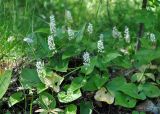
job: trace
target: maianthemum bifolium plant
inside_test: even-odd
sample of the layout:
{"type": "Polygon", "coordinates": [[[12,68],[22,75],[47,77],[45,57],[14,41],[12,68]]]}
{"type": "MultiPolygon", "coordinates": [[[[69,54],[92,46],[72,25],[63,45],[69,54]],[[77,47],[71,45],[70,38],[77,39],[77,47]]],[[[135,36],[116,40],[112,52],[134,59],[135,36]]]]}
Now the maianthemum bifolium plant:
{"type": "MultiPolygon", "coordinates": [[[[23,59],[24,63],[19,72],[18,87],[15,92],[12,92],[7,101],[9,107],[13,107],[18,104],[29,99],[30,103],[28,107],[25,103],[25,111],[29,109],[30,113],[38,112],[42,113],[65,114],[75,114],[79,112],[82,114],[91,114],[94,110],[94,102],[104,102],[107,104],[112,104],[128,108],[135,108],[139,102],[142,102],[148,99],[154,99],[155,102],[150,101],[150,104],[146,105],[146,109],[143,111],[150,111],[156,114],[158,114],[160,109],[159,104],[160,89],[159,88],[160,80],[159,71],[160,73],[159,60],[160,56],[159,39],[159,31],[157,25],[156,25],[160,15],[160,9],[156,8],[156,5],[146,7],[144,11],[140,9],[139,10],[135,8],[136,14],[134,14],[135,18],[131,15],[123,16],[120,11],[116,13],[114,14],[120,7],[116,7],[107,13],[111,16],[107,18],[114,18],[110,22],[113,26],[100,29],[103,24],[103,15],[101,18],[97,18],[99,9],[97,10],[96,17],[91,18],[87,21],[76,22],[79,18],[73,16],[71,10],[65,8],[64,11],[63,22],[58,22],[57,10],[56,15],[53,13],[48,17],[46,19],[47,26],[43,27],[39,26],[34,32],[32,27],[31,33],[26,35],[20,40],[11,35],[6,39],[6,43],[14,50],[15,56],[20,55],[23,59]],[[143,29],[143,36],[139,40],[141,46],[139,50],[136,49],[137,45],[137,29],[144,24],[146,29],[143,29]],[[155,16],[153,22],[148,16],[155,16]],[[20,47],[25,50],[16,52],[16,49],[21,49],[20,47]],[[116,20],[116,14],[119,16],[119,20],[116,20]],[[16,42],[18,46],[13,48],[16,42]],[[120,21],[124,18],[127,21],[120,21]],[[24,92],[28,90],[28,95],[24,92]],[[102,21],[98,27],[99,21],[102,21]],[[37,108],[33,109],[35,105],[37,108]],[[94,20],[99,19],[97,22],[94,20]]],[[[0,98],[2,98],[6,92],[11,80],[12,70],[7,70],[1,74],[0,81],[0,98]]],[[[111,4],[118,6],[119,3],[124,4],[124,1],[120,2],[114,2],[111,4]]],[[[10,56],[7,52],[6,50],[3,50],[3,54],[10,56]]],[[[98,9],[103,8],[105,7],[100,7],[102,1],[101,1],[98,9]]],[[[159,3],[152,1],[147,1],[150,3],[159,3]]],[[[125,7],[122,11],[126,12],[125,7]]],[[[103,2],[107,3],[109,2],[105,1],[103,2]]]]}

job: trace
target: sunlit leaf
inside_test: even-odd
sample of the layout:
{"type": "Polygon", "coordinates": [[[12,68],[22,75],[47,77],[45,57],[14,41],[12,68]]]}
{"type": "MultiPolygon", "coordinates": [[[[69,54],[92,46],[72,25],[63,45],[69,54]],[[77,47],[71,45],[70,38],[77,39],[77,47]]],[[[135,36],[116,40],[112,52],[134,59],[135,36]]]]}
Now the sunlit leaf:
{"type": "Polygon", "coordinates": [[[11,70],[7,70],[2,74],[0,76],[0,100],[6,92],[10,83],[11,79],[12,70],[11,72],[11,70]]]}
{"type": "Polygon", "coordinates": [[[95,100],[100,101],[107,102],[105,103],[112,104],[114,101],[114,96],[103,87],[101,89],[96,92],[95,97],[94,95],[95,100]]]}

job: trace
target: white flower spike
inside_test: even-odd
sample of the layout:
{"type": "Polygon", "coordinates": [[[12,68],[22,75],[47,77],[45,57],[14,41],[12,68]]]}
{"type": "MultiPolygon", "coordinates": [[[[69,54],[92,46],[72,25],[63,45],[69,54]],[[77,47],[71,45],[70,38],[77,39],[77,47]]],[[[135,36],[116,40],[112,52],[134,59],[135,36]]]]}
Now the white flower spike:
{"type": "Polygon", "coordinates": [[[49,49],[53,51],[53,55],[55,53],[57,53],[56,47],[55,46],[54,39],[52,35],[51,34],[48,38],[48,45],[49,49]]]}
{"type": "Polygon", "coordinates": [[[130,38],[129,29],[126,25],[125,29],[124,34],[125,41],[128,43],[130,43],[130,38]]]}
{"type": "Polygon", "coordinates": [[[68,26],[67,34],[68,32],[68,39],[70,40],[74,39],[74,31],[70,28],[68,26]]]}
{"type": "Polygon", "coordinates": [[[156,41],[155,34],[154,33],[150,33],[150,38],[151,42],[155,43],[156,41]]]}
{"type": "Polygon", "coordinates": [[[112,30],[112,34],[113,38],[118,39],[116,38],[121,38],[122,37],[121,32],[120,33],[116,27],[115,25],[112,30]]]}
{"type": "Polygon", "coordinates": [[[52,33],[55,37],[56,35],[56,24],[54,15],[51,15],[50,18],[50,29],[51,35],[52,33]]]}
{"type": "Polygon", "coordinates": [[[104,53],[104,47],[103,38],[103,34],[101,34],[100,37],[99,41],[97,43],[98,53],[104,53]]]}
{"type": "Polygon", "coordinates": [[[83,64],[86,66],[90,66],[90,54],[88,52],[84,52],[83,57],[83,64]]]}
{"type": "Polygon", "coordinates": [[[92,34],[93,32],[93,25],[90,23],[89,22],[87,30],[89,34],[92,34]]]}
{"type": "Polygon", "coordinates": [[[27,37],[23,39],[23,41],[29,43],[29,44],[33,43],[33,40],[31,38],[27,37]]]}
{"type": "Polygon", "coordinates": [[[13,42],[15,39],[15,37],[13,36],[9,36],[7,40],[9,42],[13,42]]]}
{"type": "Polygon", "coordinates": [[[65,16],[68,22],[73,22],[73,20],[71,12],[68,10],[65,11],[65,16]]]}
{"type": "Polygon", "coordinates": [[[44,77],[45,75],[45,73],[44,62],[40,61],[37,61],[36,64],[37,72],[39,76],[44,77]]]}

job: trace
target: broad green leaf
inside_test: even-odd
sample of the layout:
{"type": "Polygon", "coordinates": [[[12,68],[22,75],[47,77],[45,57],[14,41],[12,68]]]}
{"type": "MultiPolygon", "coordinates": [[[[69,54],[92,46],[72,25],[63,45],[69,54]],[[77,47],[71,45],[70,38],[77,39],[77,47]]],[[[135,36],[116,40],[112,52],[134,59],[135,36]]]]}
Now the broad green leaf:
{"type": "Polygon", "coordinates": [[[155,50],[141,50],[136,53],[134,57],[135,59],[136,62],[137,60],[137,65],[141,65],[140,66],[144,64],[148,64],[153,60],[159,58],[160,58],[160,53],[159,49],[155,50]]]}
{"type": "Polygon", "coordinates": [[[92,110],[93,108],[92,103],[88,101],[83,101],[85,102],[81,102],[80,105],[80,114],[92,114],[92,110]]]}
{"type": "Polygon", "coordinates": [[[139,112],[137,111],[132,111],[132,114],[139,114],[139,112]]]}
{"type": "Polygon", "coordinates": [[[9,107],[11,107],[16,104],[23,100],[24,99],[23,94],[23,92],[17,92],[13,94],[9,97],[9,103],[8,101],[9,107]]]}
{"type": "Polygon", "coordinates": [[[70,45],[72,46],[67,47],[62,56],[62,60],[72,57],[79,54],[81,52],[81,48],[80,50],[79,46],[75,45],[70,45]]]}
{"type": "Polygon", "coordinates": [[[21,73],[20,81],[23,87],[27,89],[31,88],[36,86],[36,84],[41,83],[41,82],[39,78],[36,70],[34,69],[32,69],[24,68],[21,73]]]}
{"type": "Polygon", "coordinates": [[[122,56],[118,53],[110,53],[105,56],[105,61],[104,59],[105,63],[107,63],[120,56],[122,56]]]}
{"type": "Polygon", "coordinates": [[[21,73],[20,79],[21,85],[22,83],[23,88],[28,89],[32,89],[33,87],[37,88],[37,92],[39,93],[45,90],[46,88],[44,84],[43,84],[39,78],[36,70],[34,69],[32,69],[24,68],[21,73]]]}
{"type": "Polygon", "coordinates": [[[0,76],[0,100],[6,92],[10,83],[11,79],[12,70],[11,72],[11,70],[7,70],[2,74],[0,76]]]}
{"type": "Polygon", "coordinates": [[[94,97],[95,100],[97,101],[101,101],[105,102],[109,104],[112,104],[114,101],[114,96],[108,91],[103,87],[97,91],[94,97]]]}
{"type": "Polygon", "coordinates": [[[132,79],[131,77],[132,82],[137,82],[135,81],[140,82],[144,82],[145,81],[144,74],[145,73],[135,73],[132,77],[132,79]]]}
{"type": "Polygon", "coordinates": [[[88,66],[83,65],[81,68],[81,72],[87,75],[91,74],[93,71],[97,61],[97,57],[95,56],[96,57],[92,57],[90,61],[90,65],[88,66]]]}
{"type": "Polygon", "coordinates": [[[147,78],[152,79],[154,81],[155,81],[155,77],[154,74],[150,73],[145,73],[145,76],[147,76],[147,78]]]}
{"type": "Polygon", "coordinates": [[[45,110],[49,109],[50,110],[55,108],[56,106],[56,102],[53,96],[50,94],[46,92],[42,92],[39,96],[38,100],[39,104],[40,105],[42,109],[47,109],[45,110]]]}
{"type": "Polygon", "coordinates": [[[68,61],[68,59],[62,60],[62,58],[60,57],[53,57],[55,58],[51,58],[49,62],[50,62],[49,65],[49,67],[57,71],[63,72],[67,72],[68,66],[69,59],[68,61]]]}
{"type": "Polygon", "coordinates": [[[146,96],[152,98],[159,97],[160,95],[160,89],[156,86],[150,83],[145,83],[143,86],[143,90],[146,96]]]}
{"type": "Polygon", "coordinates": [[[126,79],[123,77],[115,77],[117,78],[113,78],[112,81],[108,82],[107,87],[107,88],[112,94],[112,92],[115,93],[113,92],[120,90],[118,89],[126,83],[126,79]]]}
{"type": "Polygon", "coordinates": [[[68,103],[73,101],[79,98],[79,96],[80,98],[82,94],[79,88],[78,90],[77,90],[73,92],[69,91],[71,92],[67,92],[63,91],[58,93],[58,98],[60,102],[64,103],[68,103]]]}
{"type": "Polygon", "coordinates": [[[90,77],[85,85],[84,84],[83,90],[86,91],[94,91],[101,88],[108,80],[109,78],[108,74],[105,74],[101,76],[96,74],[94,76],[94,73],[90,75],[90,77]]]}
{"type": "Polygon", "coordinates": [[[84,86],[85,82],[86,84],[86,79],[81,76],[74,78],[74,80],[72,80],[72,82],[67,91],[75,91],[79,89],[84,86]]]}
{"type": "Polygon", "coordinates": [[[128,95],[136,99],[141,99],[142,100],[146,99],[146,97],[143,92],[140,92],[140,94],[136,85],[132,83],[127,83],[123,84],[123,85],[119,87],[119,91],[120,91],[126,94],[127,95],[128,95]]]}
{"type": "Polygon", "coordinates": [[[133,98],[120,92],[116,92],[115,101],[115,105],[119,105],[127,108],[131,108],[135,107],[136,103],[136,99],[133,98]]]}
{"type": "Polygon", "coordinates": [[[78,31],[76,39],[76,42],[80,42],[82,40],[84,33],[84,29],[85,31],[86,24],[85,24],[80,31],[78,31]]]}
{"type": "Polygon", "coordinates": [[[65,109],[65,114],[77,114],[77,106],[73,104],[68,105],[65,109]]]}

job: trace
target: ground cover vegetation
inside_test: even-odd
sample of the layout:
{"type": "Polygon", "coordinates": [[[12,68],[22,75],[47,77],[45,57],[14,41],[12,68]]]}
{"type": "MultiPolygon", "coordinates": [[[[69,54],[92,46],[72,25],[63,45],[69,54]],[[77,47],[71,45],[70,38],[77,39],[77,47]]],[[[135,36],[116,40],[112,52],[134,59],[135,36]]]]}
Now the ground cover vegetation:
{"type": "Polygon", "coordinates": [[[160,21],[160,0],[0,0],[0,110],[0,114],[32,114],[36,113],[45,114],[149,114],[160,114],[160,53],[160,21]]]}

